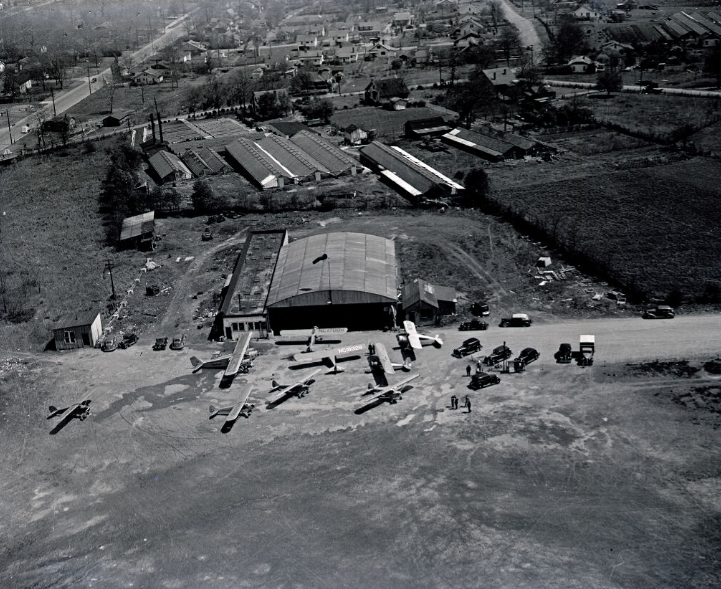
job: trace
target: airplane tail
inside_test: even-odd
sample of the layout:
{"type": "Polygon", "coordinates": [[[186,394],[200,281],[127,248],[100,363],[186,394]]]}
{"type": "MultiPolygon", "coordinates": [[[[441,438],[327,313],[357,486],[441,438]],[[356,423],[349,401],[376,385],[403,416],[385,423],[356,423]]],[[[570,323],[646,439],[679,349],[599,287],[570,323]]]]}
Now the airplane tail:
{"type": "Polygon", "coordinates": [[[403,370],[406,371],[410,371],[412,367],[412,363],[410,358],[406,358],[403,363],[403,370]]]}
{"type": "Polygon", "coordinates": [[[278,383],[274,378],[271,382],[273,388],[278,388],[282,387],[282,385],[278,383]]]}
{"type": "Polygon", "coordinates": [[[195,356],[191,356],[190,359],[191,363],[194,368],[199,366],[200,365],[204,364],[203,363],[200,359],[195,356]]]}
{"type": "Polygon", "coordinates": [[[49,405],[49,412],[52,413],[53,413],[57,411],[57,409],[56,407],[51,405],[50,407],[49,405]]]}
{"type": "Polygon", "coordinates": [[[443,343],[443,341],[440,335],[437,334],[435,337],[435,343],[438,347],[442,347],[443,343]]]}
{"type": "Polygon", "coordinates": [[[374,387],[373,383],[369,383],[368,385],[368,389],[369,391],[374,390],[375,387],[374,387]]]}
{"type": "Polygon", "coordinates": [[[217,414],[218,410],[212,405],[210,405],[210,410],[209,408],[210,414],[209,420],[210,419],[211,419],[217,414]]]}

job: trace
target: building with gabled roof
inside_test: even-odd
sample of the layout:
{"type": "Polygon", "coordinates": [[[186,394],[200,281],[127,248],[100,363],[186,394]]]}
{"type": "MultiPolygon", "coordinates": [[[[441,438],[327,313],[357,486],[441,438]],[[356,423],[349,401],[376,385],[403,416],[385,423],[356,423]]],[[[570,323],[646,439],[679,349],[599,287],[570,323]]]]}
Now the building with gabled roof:
{"type": "Polygon", "coordinates": [[[143,250],[153,250],[154,226],[154,211],[144,213],[126,218],[122,221],[121,231],[119,239],[119,246],[123,248],[135,248],[143,250]]]}
{"type": "Polygon", "coordinates": [[[231,166],[224,161],[214,149],[206,147],[202,147],[198,149],[194,148],[187,149],[182,155],[181,159],[191,171],[195,177],[199,177],[207,175],[222,174],[232,171],[231,166]]]}
{"type": "Polygon", "coordinates": [[[290,140],[274,135],[270,135],[256,142],[256,143],[262,150],[292,172],[296,178],[301,179],[314,177],[316,181],[320,180],[322,174],[328,175],[330,173],[328,169],[316,160],[306,153],[290,140]]]}
{"type": "Polygon", "coordinates": [[[430,321],[435,322],[440,316],[456,314],[457,294],[455,288],[433,284],[421,279],[416,279],[412,282],[405,284],[402,290],[402,308],[407,319],[419,324],[430,321]]]}
{"type": "Polygon", "coordinates": [[[272,188],[283,187],[286,179],[291,179],[293,175],[290,170],[281,168],[264,152],[252,141],[241,137],[225,147],[229,158],[246,176],[263,190],[272,188]]]}
{"type": "Polygon", "coordinates": [[[58,351],[87,347],[94,347],[99,341],[102,335],[102,327],[100,313],[94,309],[89,311],[73,312],[62,315],[58,320],[53,327],[55,349],[58,351]]]}
{"type": "Polygon", "coordinates": [[[364,93],[365,101],[370,104],[378,104],[381,102],[389,100],[395,97],[403,98],[407,98],[410,92],[405,82],[402,78],[387,78],[375,80],[373,77],[370,82],[366,87],[364,93]]]}
{"type": "Polygon", "coordinates": [[[290,140],[312,158],[326,168],[332,176],[338,176],[350,173],[352,175],[356,174],[358,163],[355,159],[339,148],[317,134],[306,130],[296,133],[290,140]]]}
{"type": "Polygon", "coordinates": [[[150,170],[160,184],[171,181],[184,180],[192,179],[192,173],[179,157],[172,153],[164,150],[160,150],[148,159],[150,170]]]}
{"type": "Polygon", "coordinates": [[[457,128],[442,136],[443,142],[493,162],[499,161],[508,158],[521,157],[525,154],[523,150],[509,142],[493,137],[474,132],[463,128],[457,128]]]}
{"type": "Polygon", "coordinates": [[[439,136],[452,130],[452,127],[448,125],[442,117],[438,116],[423,119],[419,119],[406,121],[404,127],[406,136],[410,138],[422,138],[426,137],[439,136]]]}

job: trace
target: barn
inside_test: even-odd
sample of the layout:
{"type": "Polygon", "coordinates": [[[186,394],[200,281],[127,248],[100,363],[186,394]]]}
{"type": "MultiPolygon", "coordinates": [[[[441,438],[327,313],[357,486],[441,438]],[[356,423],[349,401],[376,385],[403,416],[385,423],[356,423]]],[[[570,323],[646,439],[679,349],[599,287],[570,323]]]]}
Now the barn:
{"type": "Polygon", "coordinates": [[[417,324],[431,322],[436,323],[441,316],[456,314],[457,295],[454,288],[440,285],[436,285],[420,279],[416,279],[403,287],[402,307],[406,318],[417,324]]]}
{"type": "Polygon", "coordinates": [[[382,328],[394,324],[398,290],[398,269],[394,241],[377,236],[348,232],[315,235],[289,243],[281,249],[267,302],[270,327],[276,334],[282,329],[321,327],[346,327],[350,329],[364,329],[382,328]]]}
{"type": "Polygon", "coordinates": [[[54,334],[55,350],[65,350],[86,347],[94,347],[102,335],[102,328],[100,315],[98,311],[87,311],[83,312],[73,312],[62,316],[53,328],[54,334]]]}

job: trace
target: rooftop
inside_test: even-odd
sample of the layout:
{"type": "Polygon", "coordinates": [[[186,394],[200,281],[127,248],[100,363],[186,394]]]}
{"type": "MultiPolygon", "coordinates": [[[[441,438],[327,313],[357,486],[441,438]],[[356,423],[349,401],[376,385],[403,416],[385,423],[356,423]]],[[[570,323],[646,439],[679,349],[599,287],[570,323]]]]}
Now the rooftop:
{"type": "Polygon", "coordinates": [[[124,219],[122,223],[120,241],[137,237],[148,233],[152,233],[154,229],[154,211],[152,211],[124,219]]]}
{"type": "Polygon", "coordinates": [[[97,316],[99,315],[99,311],[95,310],[87,310],[89,311],[72,312],[62,315],[58,320],[53,328],[55,330],[64,329],[92,324],[97,316]]]}

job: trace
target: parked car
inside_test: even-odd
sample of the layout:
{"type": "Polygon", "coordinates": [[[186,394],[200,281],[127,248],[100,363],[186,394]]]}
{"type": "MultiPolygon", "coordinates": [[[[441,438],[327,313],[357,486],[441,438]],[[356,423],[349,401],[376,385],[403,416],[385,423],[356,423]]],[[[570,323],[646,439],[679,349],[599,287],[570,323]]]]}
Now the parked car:
{"type": "Polygon", "coordinates": [[[167,336],[162,338],[156,338],[156,340],[153,346],[153,350],[159,351],[160,350],[165,350],[167,345],[168,340],[167,336]]]}
{"type": "Polygon", "coordinates": [[[110,352],[116,350],[117,346],[115,337],[110,336],[106,338],[103,342],[101,348],[103,352],[110,352]]]}
{"type": "Polygon", "coordinates": [[[567,343],[561,343],[558,350],[554,356],[557,363],[571,363],[572,359],[572,348],[571,344],[567,343]]]}
{"type": "Polygon", "coordinates": [[[464,322],[459,325],[459,331],[480,330],[487,330],[489,326],[487,322],[478,319],[474,319],[469,322],[464,322]]]}
{"type": "Polygon", "coordinates": [[[671,319],[675,317],[675,312],[673,308],[669,306],[665,305],[660,305],[656,307],[645,311],[642,316],[645,319],[671,319]]]}
{"type": "Polygon", "coordinates": [[[452,355],[459,358],[469,355],[481,350],[482,346],[480,342],[477,338],[469,338],[462,343],[462,345],[455,349],[453,351],[452,355]]]}
{"type": "Polygon", "coordinates": [[[471,313],[475,316],[488,316],[490,313],[489,305],[480,303],[474,302],[470,308],[471,313]]]}
{"type": "Polygon", "coordinates": [[[498,325],[501,327],[531,327],[532,321],[527,314],[520,314],[514,314],[509,318],[502,318],[501,323],[498,325]]]}
{"type": "Polygon", "coordinates": [[[209,241],[213,239],[213,237],[212,232],[208,229],[206,228],[204,232],[202,233],[201,238],[202,241],[209,241]]]}
{"type": "Polygon", "coordinates": [[[526,365],[538,359],[540,355],[536,349],[528,347],[522,350],[518,357],[514,360],[517,362],[519,361],[526,365]]]}
{"type": "Polygon", "coordinates": [[[480,373],[473,376],[469,384],[468,388],[475,390],[483,388],[487,386],[491,386],[500,383],[501,381],[498,375],[486,373],[480,373]]]}
{"type": "Polygon", "coordinates": [[[172,343],[170,345],[170,349],[175,350],[181,350],[184,348],[186,335],[184,334],[178,336],[177,334],[173,339],[172,343]]]}
{"type": "Polygon", "coordinates": [[[496,364],[501,361],[509,359],[512,355],[512,350],[506,346],[501,345],[495,348],[492,353],[487,356],[484,360],[484,363],[488,365],[492,365],[496,364]]]}
{"type": "Polygon", "coordinates": [[[135,344],[138,340],[138,336],[133,333],[129,334],[125,334],[122,341],[118,344],[118,348],[125,349],[135,344]]]}

